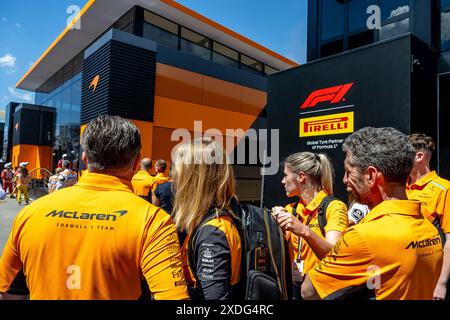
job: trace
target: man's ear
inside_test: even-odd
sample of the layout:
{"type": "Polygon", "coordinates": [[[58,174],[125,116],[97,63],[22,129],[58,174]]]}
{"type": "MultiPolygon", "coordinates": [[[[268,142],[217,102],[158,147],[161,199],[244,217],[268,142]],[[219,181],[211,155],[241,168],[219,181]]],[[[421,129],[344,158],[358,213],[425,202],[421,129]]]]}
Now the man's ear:
{"type": "Polygon", "coordinates": [[[416,152],[415,158],[415,162],[422,162],[425,158],[425,153],[421,151],[417,151],[419,152],[416,152]]]}
{"type": "Polygon", "coordinates": [[[86,169],[88,168],[88,164],[87,157],[85,151],[83,151],[82,154],[82,161],[84,162],[86,169]]]}
{"type": "Polygon", "coordinates": [[[139,152],[133,164],[133,172],[139,171],[138,170],[140,167],[141,157],[141,153],[139,152]]]}
{"type": "Polygon", "coordinates": [[[369,187],[372,188],[377,184],[379,184],[381,183],[380,179],[383,179],[383,176],[381,172],[377,168],[373,166],[369,166],[367,170],[366,176],[368,180],[369,187]]]}

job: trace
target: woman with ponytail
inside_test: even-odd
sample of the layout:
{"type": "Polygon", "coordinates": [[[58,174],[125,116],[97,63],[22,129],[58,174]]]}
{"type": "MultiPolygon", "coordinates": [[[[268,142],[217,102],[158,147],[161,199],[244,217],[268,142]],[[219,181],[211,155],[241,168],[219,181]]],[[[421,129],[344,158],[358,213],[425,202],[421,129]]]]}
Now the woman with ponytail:
{"type": "Polygon", "coordinates": [[[330,252],[334,245],[342,235],[343,231],[348,227],[347,207],[343,202],[333,197],[333,179],[334,171],[330,161],[326,155],[307,152],[301,152],[290,155],[284,162],[284,177],[282,181],[287,197],[299,197],[299,202],[290,204],[285,207],[273,207],[272,212],[281,227],[285,232],[290,244],[290,256],[292,265],[294,288],[293,296],[294,300],[299,299],[301,282],[305,274],[330,252]],[[326,225],[322,226],[319,222],[319,210],[324,207],[324,203],[328,203],[324,212],[326,225]]]}

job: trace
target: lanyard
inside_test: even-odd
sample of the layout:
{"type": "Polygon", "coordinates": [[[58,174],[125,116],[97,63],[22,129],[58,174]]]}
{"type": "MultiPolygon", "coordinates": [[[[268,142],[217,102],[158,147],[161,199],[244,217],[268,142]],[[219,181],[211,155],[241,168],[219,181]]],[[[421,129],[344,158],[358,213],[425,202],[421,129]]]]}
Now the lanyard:
{"type": "MultiPolygon", "coordinates": [[[[300,253],[301,255],[301,249],[303,241],[303,238],[301,236],[297,236],[299,241],[298,243],[298,247],[296,259],[296,262],[300,262],[301,260],[300,253]]],[[[309,215],[306,224],[306,226],[308,226],[312,219],[315,214],[311,214],[313,215],[309,215]]]]}

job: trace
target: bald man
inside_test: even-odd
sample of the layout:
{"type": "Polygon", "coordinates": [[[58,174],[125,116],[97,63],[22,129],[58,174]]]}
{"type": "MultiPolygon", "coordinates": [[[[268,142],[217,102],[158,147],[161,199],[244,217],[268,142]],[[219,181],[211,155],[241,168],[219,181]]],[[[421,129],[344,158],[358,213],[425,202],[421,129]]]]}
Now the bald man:
{"type": "Polygon", "coordinates": [[[149,158],[144,158],[141,162],[141,169],[133,176],[132,181],[132,185],[134,193],[144,199],[151,203],[152,186],[154,183],[154,178],[150,175],[150,171],[152,166],[152,160],[149,158]]]}

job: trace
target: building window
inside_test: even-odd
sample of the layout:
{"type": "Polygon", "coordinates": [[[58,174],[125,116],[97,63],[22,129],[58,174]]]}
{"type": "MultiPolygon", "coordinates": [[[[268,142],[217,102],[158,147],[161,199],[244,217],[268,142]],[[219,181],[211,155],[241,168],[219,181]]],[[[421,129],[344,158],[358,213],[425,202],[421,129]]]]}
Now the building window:
{"type": "Polygon", "coordinates": [[[213,42],[213,61],[221,64],[229,66],[238,68],[239,66],[239,53],[236,51],[219,43],[215,42],[213,42]]]}
{"type": "Polygon", "coordinates": [[[365,30],[367,31],[357,33],[349,36],[348,41],[348,48],[349,50],[371,44],[375,42],[375,34],[374,30],[365,30]]]}
{"type": "Polygon", "coordinates": [[[247,56],[243,54],[241,54],[241,69],[249,72],[254,73],[261,75],[263,72],[263,64],[259,62],[254,59],[247,56]]]}
{"type": "Polygon", "coordinates": [[[180,49],[185,52],[187,52],[205,59],[210,60],[211,52],[211,43],[210,39],[199,34],[186,28],[181,27],[181,45],[180,49]]]}
{"type": "Polygon", "coordinates": [[[344,50],[343,41],[342,39],[338,39],[340,40],[333,41],[326,43],[322,44],[321,49],[321,56],[324,57],[325,57],[345,51],[344,50]]]}
{"type": "Polygon", "coordinates": [[[409,32],[409,18],[408,18],[382,26],[382,27],[380,31],[380,40],[385,40],[399,35],[404,34],[409,32]]]}
{"type": "Polygon", "coordinates": [[[152,25],[148,23],[144,23],[143,33],[143,37],[154,41],[161,45],[176,49],[178,49],[178,36],[152,25]]]}
{"type": "Polygon", "coordinates": [[[134,32],[134,9],[131,9],[118,20],[113,24],[112,28],[120,30],[125,32],[132,33],[134,32]]]}
{"type": "Polygon", "coordinates": [[[367,28],[367,20],[369,16],[367,12],[368,7],[372,5],[377,4],[377,1],[371,0],[361,0],[357,1],[348,1],[348,30],[349,34],[348,39],[348,49],[352,49],[367,45],[375,42],[375,30],[371,30],[367,28]]]}
{"type": "Polygon", "coordinates": [[[393,19],[399,18],[406,14],[409,14],[410,6],[410,0],[381,0],[380,2],[382,21],[387,21],[393,19]]]}
{"type": "Polygon", "coordinates": [[[264,66],[264,71],[266,75],[270,75],[279,71],[279,70],[276,69],[267,65],[264,66]]]}
{"type": "Polygon", "coordinates": [[[160,16],[148,11],[144,11],[144,20],[152,25],[176,35],[178,34],[178,25],[175,23],[160,16]]]}
{"type": "Polygon", "coordinates": [[[144,11],[144,18],[145,22],[144,24],[143,37],[154,41],[165,46],[172,48],[178,49],[178,25],[162,17],[152,13],[148,11],[144,11]]]}
{"type": "Polygon", "coordinates": [[[372,0],[359,0],[355,1],[349,1],[348,4],[349,16],[348,27],[350,33],[358,32],[363,32],[367,31],[367,19],[369,18],[369,14],[367,12],[368,7],[372,5],[376,5],[378,1],[372,0]]]}
{"type": "Polygon", "coordinates": [[[338,37],[342,37],[344,32],[344,20],[345,8],[344,1],[330,0],[322,0],[322,41],[333,40],[338,37]]]}
{"type": "Polygon", "coordinates": [[[450,10],[446,11],[441,12],[441,30],[440,35],[441,41],[441,51],[445,51],[450,50],[450,10]]]}

